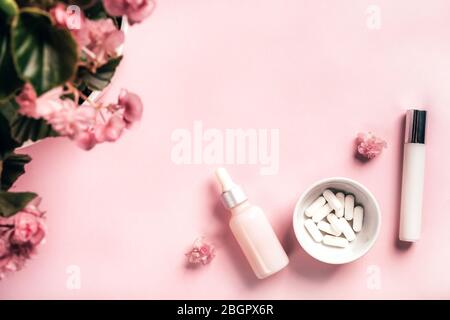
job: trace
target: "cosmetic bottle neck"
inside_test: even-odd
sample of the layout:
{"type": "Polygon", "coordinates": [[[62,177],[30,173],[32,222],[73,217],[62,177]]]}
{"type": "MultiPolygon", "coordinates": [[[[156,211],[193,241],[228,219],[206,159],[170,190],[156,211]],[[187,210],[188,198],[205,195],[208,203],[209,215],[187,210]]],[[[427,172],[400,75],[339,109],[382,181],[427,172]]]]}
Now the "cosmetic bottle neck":
{"type": "Polygon", "coordinates": [[[251,206],[250,202],[247,200],[245,200],[245,201],[230,209],[232,215],[236,215],[241,213],[247,209],[251,206]]]}

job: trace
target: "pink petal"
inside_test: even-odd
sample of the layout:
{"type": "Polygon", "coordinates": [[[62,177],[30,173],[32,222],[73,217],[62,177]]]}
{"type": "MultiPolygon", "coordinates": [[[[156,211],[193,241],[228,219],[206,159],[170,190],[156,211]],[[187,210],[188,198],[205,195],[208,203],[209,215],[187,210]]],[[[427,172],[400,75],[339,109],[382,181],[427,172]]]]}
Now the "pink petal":
{"type": "Polygon", "coordinates": [[[198,238],[194,243],[193,247],[189,252],[185,254],[187,256],[189,264],[202,264],[204,265],[210,263],[215,256],[215,249],[213,245],[206,242],[205,242],[204,238],[198,238]]]}
{"type": "Polygon", "coordinates": [[[93,132],[87,131],[78,134],[75,139],[77,146],[86,151],[90,150],[96,145],[97,141],[93,132]]]}
{"type": "Polygon", "coordinates": [[[126,125],[122,118],[116,115],[110,118],[105,127],[105,131],[104,132],[106,141],[113,142],[117,140],[121,135],[126,125]]]}
{"type": "Polygon", "coordinates": [[[119,97],[118,104],[124,108],[124,119],[128,127],[133,123],[140,120],[142,116],[143,110],[143,105],[141,100],[139,96],[124,89],[122,89],[119,97]]]}
{"type": "Polygon", "coordinates": [[[132,24],[142,22],[146,18],[151,15],[154,10],[156,6],[156,2],[153,0],[105,0],[103,1],[105,9],[110,15],[115,16],[127,16],[129,22],[132,26],[132,24]]]}
{"type": "Polygon", "coordinates": [[[16,101],[19,106],[19,113],[25,116],[31,117],[36,119],[41,117],[37,111],[37,96],[36,92],[34,88],[30,83],[26,83],[23,87],[20,93],[16,98],[16,101]]]}
{"type": "Polygon", "coordinates": [[[130,24],[131,25],[142,22],[145,19],[151,15],[156,7],[156,3],[154,1],[150,0],[146,1],[145,0],[143,1],[139,1],[143,4],[139,5],[138,5],[133,8],[129,8],[126,13],[128,19],[130,24]]]}
{"type": "Polygon", "coordinates": [[[120,16],[125,15],[126,9],[126,2],[122,0],[103,0],[103,4],[106,11],[112,16],[120,16]]]}
{"type": "Polygon", "coordinates": [[[358,154],[370,160],[374,158],[382,152],[383,148],[387,148],[387,142],[382,139],[376,136],[370,132],[368,133],[359,133],[356,138],[357,150],[358,154]]]}
{"type": "Polygon", "coordinates": [[[121,46],[123,44],[124,40],[124,33],[120,30],[115,30],[109,34],[106,38],[104,44],[104,48],[106,52],[107,52],[109,56],[114,56],[116,53],[117,48],[121,46]]]}

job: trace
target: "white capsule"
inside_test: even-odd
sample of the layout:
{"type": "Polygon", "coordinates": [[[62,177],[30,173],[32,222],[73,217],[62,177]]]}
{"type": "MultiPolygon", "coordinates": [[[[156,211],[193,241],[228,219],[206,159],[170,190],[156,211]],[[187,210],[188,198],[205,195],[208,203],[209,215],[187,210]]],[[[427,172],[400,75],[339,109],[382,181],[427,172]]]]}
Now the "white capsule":
{"type": "Polygon", "coordinates": [[[344,211],[345,211],[344,215],[346,220],[351,220],[353,219],[354,203],[354,196],[352,195],[347,195],[345,198],[345,206],[344,211]]]}
{"type": "Polygon", "coordinates": [[[354,208],[353,217],[353,229],[356,233],[357,232],[361,231],[363,222],[363,215],[364,215],[363,211],[364,211],[362,207],[361,206],[357,206],[354,208]]]}
{"type": "Polygon", "coordinates": [[[317,210],[316,211],[312,217],[312,220],[316,223],[323,219],[333,210],[329,204],[327,203],[317,210]]]}
{"type": "Polygon", "coordinates": [[[309,233],[316,242],[321,242],[323,238],[323,236],[321,232],[319,230],[317,226],[313,221],[312,219],[306,219],[304,223],[305,227],[308,231],[309,233]]]}
{"type": "Polygon", "coordinates": [[[336,236],[340,236],[341,234],[341,232],[336,231],[330,224],[322,220],[323,221],[319,221],[319,224],[318,222],[317,226],[319,230],[331,235],[336,236]]]}
{"type": "Polygon", "coordinates": [[[305,210],[305,215],[308,217],[312,217],[317,210],[323,206],[326,202],[325,198],[322,196],[320,196],[305,210]]]}
{"type": "Polygon", "coordinates": [[[340,210],[335,213],[338,218],[340,218],[344,216],[345,197],[344,193],[340,192],[339,191],[336,195],[336,196],[339,200],[340,201],[342,206],[340,210]]]}
{"type": "Polygon", "coordinates": [[[351,241],[355,240],[356,236],[353,230],[348,222],[345,218],[339,218],[340,228],[346,239],[351,242],[351,241]]]}
{"type": "Polygon", "coordinates": [[[327,219],[333,229],[340,233],[342,233],[342,232],[339,220],[335,214],[329,214],[328,216],[327,214],[327,219]]]}
{"type": "Polygon", "coordinates": [[[329,204],[336,212],[340,210],[341,210],[342,206],[341,202],[339,200],[331,190],[327,189],[323,192],[323,196],[329,204]]]}
{"type": "Polygon", "coordinates": [[[323,243],[330,246],[339,247],[343,248],[347,247],[349,243],[347,239],[341,237],[337,237],[329,235],[325,235],[323,238],[323,243]]]}

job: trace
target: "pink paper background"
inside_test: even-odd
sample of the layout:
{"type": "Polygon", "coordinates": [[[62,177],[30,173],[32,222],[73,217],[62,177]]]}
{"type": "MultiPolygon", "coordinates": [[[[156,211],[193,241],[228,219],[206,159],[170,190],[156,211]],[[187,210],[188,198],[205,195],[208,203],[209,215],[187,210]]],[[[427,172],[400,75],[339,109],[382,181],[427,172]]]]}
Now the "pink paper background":
{"type": "Polygon", "coordinates": [[[145,114],[141,123],[114,145],[102,145],[87,154],[65,139],[49,140],[27,149],[34,159],[15,189],[37,191],[43,198],[43,206],[47,211],[49,231],[46,244],[41,247],[39,255],[22,271],[10,276],[0,283],[0,298],[127,299],[189,298],[300,299],[325,298],[450,298],[450,169],[450,2],[446,0],[419,1],[403,0],[352,1],[272,0],[161,0],[152,18],[130,30],[125,49],[125,59],[106,98],[114,100],[121,86],[140,93],[145,104],[145,114]],[[291,263],[283,272],[263,281],[257,281],[227,228],[227,215],[220,205],[213,176],[214,165],[176,165],[171,160],[171,133],[178,128],[192,129],[194,120],[200,120],[206,128],[274,128],[280,131],[279,173],[271,176],[261,176],[257,165],[235,165],[228,168],[245,188],[251,200],[265,210],[290,257],[291,263]],[[338,175],[356,179],[368,187],[381,204],[383,221],[380,236],[372,250],[360,260],[344,266],[330,266],[316,261],[305,253],[294,239],[291,223],[292,213],[296,200],[305,188],[318,179],[338,175]],[[422,240],[408,249],[400,246],[397,241],[402,136],[401,121],[404,110],[412,106],[427,107],[429,114],[423,232],[422,240]],[[370,130],[387,139],[389,146],[380,157],[365,165],[353,159],[352,142],[357,132],[370,130]],[[184,253],[198,235],[207,235],[217,245],[217,258],[209,265],[196,270],[185,267],[184,253]],[[375,3],[381,10],[381,30],[371,30],[366,26],[367,6],[375,3]],[[66,286],[69,265],[78,265],[81,271],[81,290],[69,290],[66,286]],[[373,265],[380,271],[381,287],[377,291],[367,285],[373,265]]]}

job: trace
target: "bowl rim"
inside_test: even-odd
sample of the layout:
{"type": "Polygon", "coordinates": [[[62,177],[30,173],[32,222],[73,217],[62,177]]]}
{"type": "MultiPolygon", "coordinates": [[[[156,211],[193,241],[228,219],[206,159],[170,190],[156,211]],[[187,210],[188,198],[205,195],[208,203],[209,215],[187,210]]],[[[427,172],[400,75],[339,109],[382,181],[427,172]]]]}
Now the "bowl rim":
{"type": "Polygon", "coordinates": [[[296,203],[293,213],[292,223],[294,231],[295,236],[302,249],[312,257],[317,260],[327,264],[338,265],[349,263],[354,261],[362,257],[372,248],[376,241],[379,235],[381,227],[381,211],[378,202],[373,194],[369,189],[359,182],[350,178],[336,176],[336,177],[325,178],[317,181],[312,184],[301,194],[296,203]],[[374,236],[370,240],[369,245],[365,248],[360,253],[356,254],[350,259],[345,260],[340,262],[332,261],[326,261],[328,260],[321,257],[317,257],[312,250],[310,250],[303,245],[299,235],[300,230],[300,224],[296,223],[297,213],[299,209],[301,202],[303,202],[308,194],[315,188],[323,184],[331,182],[341,182],[355,185],[363,191],[370,199],[375,205],[376,215],[378,222],[374,236]]]}

